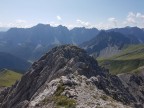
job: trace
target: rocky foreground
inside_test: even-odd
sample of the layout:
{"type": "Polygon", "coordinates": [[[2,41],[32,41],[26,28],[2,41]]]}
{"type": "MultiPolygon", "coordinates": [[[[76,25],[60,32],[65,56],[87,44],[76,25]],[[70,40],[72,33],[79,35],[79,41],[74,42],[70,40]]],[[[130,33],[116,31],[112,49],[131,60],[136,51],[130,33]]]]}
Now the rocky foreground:
{"type": "Polygon", "coordinates": [[[20,81],[16,82],[12,87],[8,88],[1,92],[0,97],[0,108],[62,108],[100,108],[98,107],[107,108],[131,108],[129,107],[144,108],[144,80],[142,75],[123,75],[117,76],[109,74],[108,70],[101,68],[98,64],[96,60],[91,57],[83,50],[75,46],[67,45],[56,47],[51,50],[51,51],[47,53],[36,62],[32,65],[28,72],[22,77],[20,81]]]}
{"type": "Polygon", "coordinates": [[[0,87],[0,92],[2,92],[5,88],[6,87],[0,87]]]}

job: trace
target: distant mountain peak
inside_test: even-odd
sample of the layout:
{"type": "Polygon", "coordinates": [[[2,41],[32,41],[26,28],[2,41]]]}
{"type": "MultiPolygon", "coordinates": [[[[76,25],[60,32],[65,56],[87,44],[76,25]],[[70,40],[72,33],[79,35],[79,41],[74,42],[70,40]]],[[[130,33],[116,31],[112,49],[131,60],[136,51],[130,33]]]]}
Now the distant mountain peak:
{"type": "Polygon", "coordinates": [[[40,23],[30,28],[48,28],[52,26],[49,24],[44,24],[40,23]]]}

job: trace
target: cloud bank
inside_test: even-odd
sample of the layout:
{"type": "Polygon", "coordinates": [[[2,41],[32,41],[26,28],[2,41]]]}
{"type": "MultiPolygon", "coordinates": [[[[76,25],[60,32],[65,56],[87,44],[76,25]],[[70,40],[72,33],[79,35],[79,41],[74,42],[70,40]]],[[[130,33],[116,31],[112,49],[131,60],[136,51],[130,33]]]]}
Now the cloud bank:
{"type": "Polygon", "coordinates": [[[49,24],[53,26],[63,25],[68,27],[70,29],[76,27],[81,27],[92,28],[94,27],[100,29],[105,29],[116,28],[128,26],[136,26],[142,28],[144,28],[144,14],[143,14],[139,12],[135,13],[134,12],[130,12],[124,17],[126,18],[120,19],[119,19],[113,16],[114,17],[110,17],[106,19],[105,20],[105,21],[97,23],[95,22],[96,23],[88,21],[87,21],[80,19],[74,20],[73,18],[74,21],[70,23],[71,22],[62,21],[62,20],[61,16],[57,15],[56,18],[57,20],[50,22],[47,21],[43,22],[39,22],[27,21],[22,19],[18,19],[14,21],[5,23],[4,22],[0,22],[0,27],[13,27],[26,28],[31,27],[39,23],[49,24]]]}

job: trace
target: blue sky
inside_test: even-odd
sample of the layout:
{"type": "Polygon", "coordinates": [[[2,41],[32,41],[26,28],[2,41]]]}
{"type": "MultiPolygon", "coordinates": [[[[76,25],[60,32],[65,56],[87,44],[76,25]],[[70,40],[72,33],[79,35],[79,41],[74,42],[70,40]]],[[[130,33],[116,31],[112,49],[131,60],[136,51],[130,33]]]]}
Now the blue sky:
{"type": "Polygon", "coordinates": [[[132,26],[144,27],[144,0],[0,0],[0,27],[10,27],[14,26],[19,27],[29,27],[35,25],[39,23],[50,24],[54,26],[56,26],[60,24],[64,25],[70,28],[77,26],[80,27],[80,26],[91,27],[95,27],[101,29],[105,29],[117,27],[132,26]]]}

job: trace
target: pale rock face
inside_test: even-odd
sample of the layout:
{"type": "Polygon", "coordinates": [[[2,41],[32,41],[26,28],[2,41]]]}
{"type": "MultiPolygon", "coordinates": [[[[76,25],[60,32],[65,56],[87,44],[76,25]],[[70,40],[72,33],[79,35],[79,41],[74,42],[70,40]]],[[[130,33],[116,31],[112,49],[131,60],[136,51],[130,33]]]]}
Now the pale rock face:
{"type": "Polygon", "coordinates": [[[119,74],[118,76],[121,81],[126,88],[130,90],[128,91],[134,96],[137,101],[139,101],[144,102],[144,96],[143,98],[144,94],[144,72],[142,69],[142,72],[138,73],[134,73],[128,74],[130,73],[119,74]]]}
{"type": "Polygon", "coordinates": [[[52,96],[50,95],[54,94],[55,90],[56,92],[57,87],[59,84],[60,79],[55,79],[57,80],[52,80],[51,82],[47,84],[46,88],[38,94],[35,96],[37,97],[34,97],[31,101],[30,100],[29,107],[34,107],[40,102],[46,98],[44,97],[52,96]]]}
{"type": "Polygon", "coordinates": [[[0,92],[4,90],[5,88],[4,87],[0,87],[0,92]]]}
{"type": "MultiPolygon", "coordinates": [[[[62,76],[61,78],[54,80],[52,80],[44,90],[45,91],[41,91],[41,93],[37,94],[37,96],[33,99],[30,102],[28,106],[30,108],[45,108],[49,106],[51,104],[40,106],[35,106],[37,105],[43,100],[46,98],[51,98],[54,94],[57,88],[60,83],[64,85],[65,89],[61,94],[62,95],[69,97],[67,98],[71,98],[75,99],[76,103],[76,108],[94,108],[98,107],[105,108],[132,108],[129,106],[123,105],[122,103],[117,101],[113,99],[109,96],[106,95],[103,91],[98,89],[95,85],[92,80],[98,78],[94,77],[89,79],[84,76],[79,76],[81,75],[76,76],[72,74],[67,76],[62,76]],[[73,83],[74,82],[76,83],[73,83]]],[[[53,105],[52,108],[56,106],[54,105],[53,105]]]]}
{"type": "Polygon", "coordinates": [[[102,50],[101,50],[99,55],[101,55],[98,57],[107,57],[105,58],[112,57],[114,55],[118,54],[122,51],[120,50],[119,49],[117,46],[109,46],[107,47],[102,50]]]}

